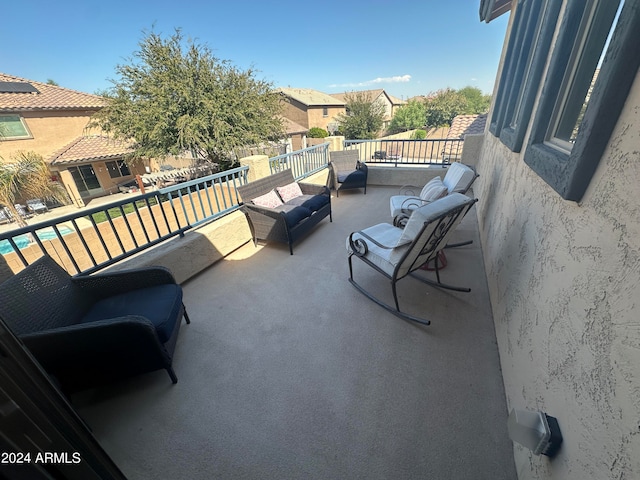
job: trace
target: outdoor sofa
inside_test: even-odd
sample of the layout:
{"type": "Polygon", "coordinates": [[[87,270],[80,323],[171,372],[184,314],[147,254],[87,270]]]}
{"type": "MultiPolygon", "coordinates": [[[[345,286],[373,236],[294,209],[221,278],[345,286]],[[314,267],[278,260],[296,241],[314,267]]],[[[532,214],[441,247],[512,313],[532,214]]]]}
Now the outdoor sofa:
{"type": "Polygon", "coordinates": [[[267,242],[275,241],[285,243],[289,245],[290,254],[293,255],[293,244],[306,234],[327,215],[332,222],[331,201],[330,190],[325,186],[294,181],[292,170],[288,169],[237,187],[237,190],[242,199],[242,210],[246,215],[255,245],[260,240],[267,242]]]}

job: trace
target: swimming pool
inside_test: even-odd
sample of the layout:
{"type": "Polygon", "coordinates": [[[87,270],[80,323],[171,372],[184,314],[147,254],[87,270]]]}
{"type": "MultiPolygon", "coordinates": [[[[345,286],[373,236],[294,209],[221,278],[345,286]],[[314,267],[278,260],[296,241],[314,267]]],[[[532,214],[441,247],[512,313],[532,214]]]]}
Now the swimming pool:
{"type": "MultiPolygon", "coordinates": [[[[14,242],[18,247],[20,249],[26,248],[30,243],[29,234],[24,234],[13,238],[14,242]]],[[[50,240],[58,237],[52,228],[48,228],[37,232],[38,237],[42,240],[50,240]]],[[[14,252],[13,248],[8,240],[0,240],[0,253],[2,255],[14,252]]],[[[75,231],[65,226],[61,226],[57,228],[62,236],[66,235],[75,231]]]]}

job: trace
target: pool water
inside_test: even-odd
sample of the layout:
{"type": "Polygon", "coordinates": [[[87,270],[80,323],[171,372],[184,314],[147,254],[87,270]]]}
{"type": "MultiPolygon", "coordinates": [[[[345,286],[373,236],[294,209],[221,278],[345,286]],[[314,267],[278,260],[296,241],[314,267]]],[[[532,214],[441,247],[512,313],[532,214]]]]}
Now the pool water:
{"type": "MultiPolygon", "coordinates": [[[[30,245],[30,240],[28,234],[24,234],[13,238],[14,241],[20,250],[30,245]]],[[[53,229],[47,229],[37,232],[38,237],[42,240],[50,240],[58,237],[53,229]]],[[[0,240],[0,254],[4,255],[5,254],[12,253],[14,250],[8,240],[0,240]]],[[[57,228],[62,236],[66,235],[74,231],[66,226],[62,226],[57,228]]]]}

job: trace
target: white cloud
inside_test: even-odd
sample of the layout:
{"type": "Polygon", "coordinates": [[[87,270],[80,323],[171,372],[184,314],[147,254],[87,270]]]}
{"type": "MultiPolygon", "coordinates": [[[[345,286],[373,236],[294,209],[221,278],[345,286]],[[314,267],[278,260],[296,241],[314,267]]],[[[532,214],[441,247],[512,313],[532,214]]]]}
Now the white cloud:
{"type": "Polygon", "coordinates": [[[354,83],[336,84],[329,85],[330,88],[334,88],[339,87],[343,88],[350,87],[364,87],[378,84],[395,83],[403,83],[410,82],[411,78],[411,75],[401,75],[403,76],[381,77],[366,81],[354,83]]]}

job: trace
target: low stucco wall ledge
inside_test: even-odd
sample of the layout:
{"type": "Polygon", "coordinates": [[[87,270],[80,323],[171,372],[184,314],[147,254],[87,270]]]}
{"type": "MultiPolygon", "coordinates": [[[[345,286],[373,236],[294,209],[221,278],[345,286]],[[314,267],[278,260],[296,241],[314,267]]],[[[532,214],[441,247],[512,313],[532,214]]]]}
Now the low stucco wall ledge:
{"type": "Polygon", "coordinates": [[[212,265],[243,245],[252,240],[251,233],[245,215],[239,211],[235,211],[212,222],[186,232],[183,238],[177,237],[158,246],[118,263],[109,269],[110,271],[153,266],[163,266],[171,270],[177,282],[182,283],[212,265]]]}

